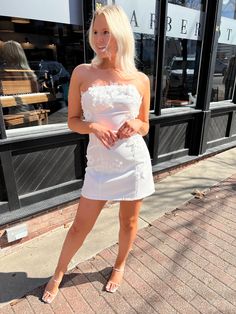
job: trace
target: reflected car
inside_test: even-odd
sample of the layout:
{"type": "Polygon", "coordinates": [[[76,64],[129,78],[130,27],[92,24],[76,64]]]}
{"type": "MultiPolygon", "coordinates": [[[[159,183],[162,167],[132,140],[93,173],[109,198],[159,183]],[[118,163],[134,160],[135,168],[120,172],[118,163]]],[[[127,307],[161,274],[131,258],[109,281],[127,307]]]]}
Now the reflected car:
{"type": "Polygon", "coordinates": [[[194,88],[193,84],[195,83],[194,81],[195,57],[188,57],[186,61],[181,57],[174,57],[171,62],[169,67],[166,68],[167,73],[166,74],[166,85],[164,93],[167,98],[172,99],[177,99],[188,100],[190,91],[194,96],[194,88]]]}
{"type": "Polygon", "coordinates": [[[224,60],[222,60],[218,58],[216,59],[215,68],[215,74],[219,74],[224,76],[227,70],[227,66],[228,66],[226,61],[224,60]]]}
{"type": "MultiPolygon", "coordinates": [[[[187,60],[183,60],[183,57],[173,57],[172,62],[171,60],[170,66],[166,67],[166,87],[164,91],[164,96],[170,99],[176,99],[189,100],[189,93],[195,96],[197,85],[197,73],[194,73],[196,64],[195,63],[195,57],[188,56],[187,60]]],[[[227,63],[218,58],[216,60],[214,73],[217,75],[225,75],[227,68],[227,63]]]]}

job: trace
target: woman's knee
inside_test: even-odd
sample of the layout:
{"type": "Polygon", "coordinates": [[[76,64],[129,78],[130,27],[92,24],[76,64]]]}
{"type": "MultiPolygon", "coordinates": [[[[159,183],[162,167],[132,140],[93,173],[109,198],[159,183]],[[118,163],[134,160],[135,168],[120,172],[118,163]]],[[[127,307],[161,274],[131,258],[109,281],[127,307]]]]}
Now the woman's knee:
{"type": "Polygon", "coordinates": [[[137,227],[137,218],[135,217],[132,217],[128,218],[120,218],[120,226],[121,230],[125,232],[129,232],[136,231],[137,227]]]}
{"type": "Polygon", "coordinates": [[[89,227],[85,222],[79,221],[81,222],[75,221],[71,226],[69,231],[71,234],[71,235],[76,237],[81,236],[86,236],[89,232],[91,229],[90,225],[89,227]]]}

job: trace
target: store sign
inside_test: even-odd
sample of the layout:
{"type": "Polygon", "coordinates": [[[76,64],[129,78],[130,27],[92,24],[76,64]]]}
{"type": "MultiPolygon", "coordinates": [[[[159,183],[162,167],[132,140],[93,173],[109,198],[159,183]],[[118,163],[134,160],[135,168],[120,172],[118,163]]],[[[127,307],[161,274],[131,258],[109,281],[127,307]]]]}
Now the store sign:
{"type": "Polygon", "coordinates": [[[25,18],[46,21],[56,22],[69,24],[82,25],[82,0],[19,0],[0,0],[0,15],[5,16],[25,18]]]}
{"type": "MultiPolygon", "coordinates": [[[[204,14],[200,12],[200,11],[169,3],[168,6],[166,35],[169,37],[190,39],[193,40],[198,40],[202,38],[202,29],[204,14]]],[[[115,3],[122,6],[128,15],[134,32],[148,34],[154,34],[155,17],[155,0],[150,0],[146,1],[142,0],[116,0],[115,3]]],[[[222,17],[221,22],[219,42],[226,44],[236,45],[236,20],[222,17]]]]}
{"type": "Polygon", "coordinates": [[[234,45],[236,45],[236,20],[224,17],[221,18],[220,32],[219,43],[234,45]]]}

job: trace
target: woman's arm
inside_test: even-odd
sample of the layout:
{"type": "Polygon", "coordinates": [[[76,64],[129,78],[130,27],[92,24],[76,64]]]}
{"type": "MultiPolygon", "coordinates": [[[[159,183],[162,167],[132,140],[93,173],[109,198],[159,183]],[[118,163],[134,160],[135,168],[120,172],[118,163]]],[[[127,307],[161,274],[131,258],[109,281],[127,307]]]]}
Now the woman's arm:
{"type": "Polygon", "coordinates": [[[81,84],[86,81],[88,76],[88,72],[87,65],[80,65],[75,68],[72,74],[70,82],[68,100],[68,127],[73,131],[82,134],[86,134],[93,133],[103,144],[105,147],[109,148],[113,145],[117,139],[117,135],[112,131],[101,125],[97,123],[86,121],[83,120],[83,115],[81,103],[81,84]]]}
{"type": "Polygon", "coordinates": [[[92,133],[93,127],[92,122],[87,122],[82,120],[82,116],[83,116],[82,112],[81,99],[81,85],[83,78],[85,79],[86,72],[85,67],[84,65],[80,65],[75,68],[72,74],[70,81],[68,99],[68,127],[73,131],[81,134],[85,134],[92,133]]]}

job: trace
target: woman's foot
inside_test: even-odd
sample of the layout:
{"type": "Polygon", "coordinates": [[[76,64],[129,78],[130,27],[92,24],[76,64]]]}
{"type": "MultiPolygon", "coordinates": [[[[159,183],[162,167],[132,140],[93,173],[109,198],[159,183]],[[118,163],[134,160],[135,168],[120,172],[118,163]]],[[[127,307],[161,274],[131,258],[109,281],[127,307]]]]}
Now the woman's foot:
{"type": "Polygon", "coordinates": [[[119,287],[123,277],[124,270],[123,268],[117,269],[119,268],[113,268],[112,273],[106,286],[105,289],[108,292],[115,293],[118,288],[119,287]]]}
{"type": "Polygon", "coordinates": [[[51,303],[55,298],[58,292],[60,283],[62,281],[54,279],[54,277],[51,277],[51,278],[47,284],[46,286],[42,297],[42,301],[46,303],[51,303]]]}

